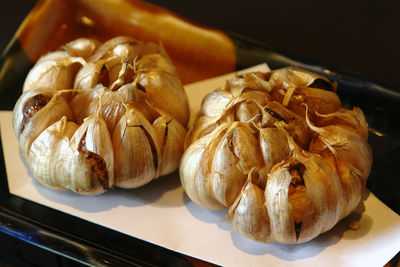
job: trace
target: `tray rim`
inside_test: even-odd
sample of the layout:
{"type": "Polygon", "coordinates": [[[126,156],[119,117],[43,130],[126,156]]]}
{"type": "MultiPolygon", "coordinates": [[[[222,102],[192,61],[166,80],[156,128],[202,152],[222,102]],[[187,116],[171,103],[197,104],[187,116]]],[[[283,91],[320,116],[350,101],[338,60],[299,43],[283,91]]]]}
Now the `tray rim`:
{"type": "MultiPolygon", "coordinates": [[[[147,257],[143,258],[136,258],[113,249],[96,244],[91,240],[78,236],[74,233],[65,232],[57,226],[47,224],[36,217],[28,217],[25,213],[28,209],[31,215],[37,210],[63,218],[69,218],[73,223],[80,224],[89,224],[85,220],[71,216],[62,212],[33,202],[14,195],[9,192],[5,168],[3,150],[1,145],[0,150],[0,231],[8,235],[12,236],[36,246],[43,248],[65,257],[73,259],[83,264],[100,264],[100,262],[93,262],[93,260],[102,259],[120,266],[136,266],[151,265],[159,263],[147,257]],[[63,251],[50,242],[53,241],[59,245],[69,246],[68,250],[63,251]],[[49,237],[53,238],[48,244],[49,237]]],[[[165,256],[170,260],[178,260],[182,265],[195,266],[198,260],[179,253],[118,232],[104,227],[92,225],[92,228],[103,232],[107,235],[118,237],[132,241],[143,249],[152,250],[148,254],[153,254],[155,251],[165,256]]],[[[354,79],[355,83],[361,81],[384,89],[383,93],[387,94],[391,97],[400,97],[400,93],[395,89],[390,90],[380,83],[368,80],[358,75],[345,73],[330,67],[323,67],[319,65],[295,60],[278,53],[276,53],[289,62],[323,72],[327,70],[336,77],[348,79],[354,79]]],[[[239,44],[249,45],[262,50],[272,50],[262,44],[238,35],[231,33],[227,33],[231,38],[239,44]]],[[[1,56],[3,61],[18,41],[14,37],[1,56]]],[[[210,264],[199,260],[204,264],[210,264]]]]}

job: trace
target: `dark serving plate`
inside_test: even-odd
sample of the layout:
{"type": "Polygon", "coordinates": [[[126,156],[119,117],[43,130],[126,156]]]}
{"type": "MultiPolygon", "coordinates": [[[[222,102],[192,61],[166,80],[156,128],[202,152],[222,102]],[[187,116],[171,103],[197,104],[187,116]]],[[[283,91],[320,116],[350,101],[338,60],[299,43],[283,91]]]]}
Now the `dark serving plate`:
{"type": "MultiPolygon", "coordinates": [[[[369,124],[369,140],[374,154],[372,171],[368,181],[367,186],[376,196],[397,213],[400,214],[400,180],[398,176],[397,165],[400,161],[400,134],[398,125],[400,121],[400,91],[352,74],[347,74],[332,67],[303,62],[286,56],[265,45],[232,33],[225,33],[195,24],[165,10],[137,1],[121,1],[129,4],[130,12],[146,12],[156,17],[170,16],[191,25],[195,31],[215,34],[221,37],[222,43],[230,45],[234,48],[232,55],[228,55],[223,67],[197,77],[191,76],[183,81],[193,81],[265,62],[273,69],[291,65],[298,66],[324,75],[338,83],[338,93],[345,106],[358,106],[362,108],[369,124]]],[[[14,195],[9,192],[2,148],[0,148],[0,231],[4,233],[86,265],[141,266],[207,266],[211,264],[120,233],[14,195]]],[[[54,49],[67,40],[86,35],[94,35],[100,39],[122,34],[132,34],[128,31],[119,29],[118,25],[106,25],[101,23],[104,15],[92,10],[87,1],[66,1],[51,0],[39,2],[19,30],[0,59],[0,110],[12,110],[20,94],[23,82],[27,73],[39,56],[47,50],[54,49]],[[52,24],[46,24],[46,16],[50,11],[53,16],[52,24]],[[76,20],[78,16],[89,20],[76,20]],[[44,32],[41,28],[45,27],[50,30],[44,32]],[[66,12],[69,18],[62,18],[66,12]],[[102,25],[100,32],[96,25],[102,25]],[[42,49],[44,42],[46,46],[42,49]]],[[[204,61],[192,63],[190,56],[187,60],[189,68],[206,68],[216,59],[212,53],[204,55],[204,61]]],[[[115,5],[110,1],[99,1],[99,5],[115,5]]],[[[181,48],[165,45],[168,51],[181,48]]],[[[145,40],[160,37],[145,35],[145,40]]],[[[204,46],[208,44],[206,39],[204,46]]],[[[175,59],[172,51],[172,59],[175,59]]]]}

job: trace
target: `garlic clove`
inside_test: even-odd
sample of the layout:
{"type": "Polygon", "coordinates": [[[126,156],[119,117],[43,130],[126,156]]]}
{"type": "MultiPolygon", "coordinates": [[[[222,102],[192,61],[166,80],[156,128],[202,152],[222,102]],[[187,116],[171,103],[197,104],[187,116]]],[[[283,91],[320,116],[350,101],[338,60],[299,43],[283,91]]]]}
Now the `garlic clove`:
{"type": "Polygon", "coordinates": [[[274,241],[288,243],[296,243],[295,223],[291,213],[291,206],[288,198],[289,188],[291,177],[287,165],[278,164],[270,174],[265,191],[265,201],[271,225],[270,226],[274,241]]]}
{"type": "Polygon", "coordinates": [[[367,142],[366,136],[367,126],[365,118],[360,110],[354,109],[351,111],[342,111],[326,115],[317,114],[321,119],[319,123],[329,125],[318,127],[311,122],[307,112],[306,121],[309,126],[316,134],[310,143],[309,150],[311,152],[320,154],[331,166],[338,173],[343,189],[344,196],[347,204],[343,211],[342,217],[348,215],[358,204],[361,199],[361,195],[371,168],[372,162],[372,152],[370,147],[367,142]],[[335,123],[333,126],[327,123],[335,123]]]}
{"type": "Polygon", "coordinates": [[[72,98],[70,104],[74,107],[73,112],[77,123],[81,124],[86,117],[96,114],[100,108],[100,115],[106,122],[110,133],[112,133],[116,125],[122,116],[125,114],[126,110],[121,100],[126,96],[126,90],[110,91],[106,88],[100,84],[91,90],[81,90],[76,93],[72,98]],[[101,97],[101,103],[97,100],[101,97]]]}
{"type": "Polygon", "coordinates": [[[32,143],[39,134],[50,125],[60,119],[65,115],[69,120],[73,117],[69,106],[65,99],[55,90],[47,88],[37,88],[25,92],[18,100],[14,108],[13,115],[13,123],[14,131],[19,141],[21,154],[25,157],[27,156],[32,143]]]}
{"type": "Polygon", "coordinates": [[[96,61],[102,58],[108,58],[112,57],[121,58],[126,58],[128,57],[132,59],[138,55],[142,55],[156,53],[161,53],[160,47],[153,43],[147,42],[142,42],[130,37],[124,36],[120,36],[110,39],[103,43],[89,59],[89,61],[96,61]]]}
{"type": "Polygon", "coordinates": [[[227,108],[228,104],[232,101],[233,97],[231,94],[222,90],[215,90],[204,97],[202,101],[201,110],[200,114],[204,116],[211,117],[220,118],[223,114],[227,108]]]}
{"type": "Polygon", "coordinates": [[[42,87],[46,87],[53,88],[59,90],[65,89],[69,89],[73,87],[74,77],[77,72],[81,66],[86,64],[85,60],[80,57],[73,57],[68,53],[64,51],[57,51],[48,54],[39,59],[37,63],[34,66],[29,72],[25,80],[23,87],[23,92],[27,91],[34,88],[42,87]]]}
{"type": "Polygon", "coordinates": [[[365,187],[366,179],[361,176],[360,171],[350,164],[349,164],[330,151],[323,142],[318,141],[315,138],[310,146],[310,150],[314,153],[320,154],[329,165],[335,170],[338,175],[340,179],[343,190],[343,196],[345,200],[346,204],[341,217],[345,217],[349,214],[357,207],[361,200],[361,197],[365,187]]]}
{"type": "Polygon", "coordinates": [[[240,102],[247,101],[247,102],[250,101],[254,103],[256,103],[261,106],[265,106],[270,98],[270,96],[267,92],[263,91],[256,91],[254,90],[250,91],[249,92],[247,88],[241,95],[236,98],[234,102],[235,104],[240,102]]]}
{"type": "Polygon", "coordinates": [[[90,89],[100,83],[105,87],[109,87],[112,91],[116,90],[125,84],[132,83],[136,74],[140,69],[136,63],[137,58],[141,58],[148,54],[156,53],[160,53],[160,50],[158,46],[152,43],[146,43],[137,41],[129,37],[117,37],[109,40],[99,47],[89,59],[88,64],[79,71],[75,79],[74,88],[81,89],[90,89]]]}
{"type": "Polygon", "coordinates": [[[263,106],[267,105],[268,94],[263,91],[246,91],[239,96],[233,99],[227,106],[224,114],[221,119],[221,121],[239,121],[245,123],[250,126],[254,124],[259,125],[263,125],[263,106]],[[231,120],[227,120],[230,112],[233,116],[231,120]]]}
{"type": "Polygon", "coordinates": [[[335,112],[340,109],[341,105],[341,101],[335,92],[325,90],[317,88],[302,87],[294,85],[293,91],[292,95],[288,96],[290,92],[291,88],[281,87],[274,87],[274,88],[271,94],[272,98],[285,106],[287,106],[292,110],[301,116],[305,116],[305,111],[304,104],[308,105],[310,112],[314,113],[319,112],[317,113],[325,114],[335,112]]]}
{"type": "Polygon", "coordinates": [[[249,238],[259,241],[268,243],[273,241],[271,233],[269,216],[265,204],[265,198],[264,189],[257,186],[257,182],[253,182],[253,179],[257,179],[257,173],[253,171],[249,173],[248,179],[246,183],[243,187],[238,197],[229,209],[229,213],[232,224],[232,228],[239,233],[249,238]]]}
{"type": "Polygon", "coordinates": [[[268,102],[265,108],[266,112],[274,119],[267,120],[274,125],[280,121],[284,122],[284,128],[294,139],[298,145],[303,148],[307,148],[311,139],[311,133],[307,124],[304,119],[304,118],[277,102],[273,101],[274,102],[268,102]]]}
{"type": "Polygon", "coordinates": [[[312,124],[307,115],[306,119],[308,126],[317,133],[310,144],[309,151],[321,152],[321,147],[325,147],[330,150],[336,157],[352,166],[358,171],[360,178],[365,181],[369,175],[372,164],[372,151],[366,139],[361,135],[347,128],[334,125],[330,125],[323,127],[318,127],[312,124]]]}
{"type": "Polygon", "coordinates": [[[289,67],[281,68],[273,71],[269,74],[270,76],[268,80],[272,87],[276,86],[283,83],[290,85],[295,85],[305,87],[316,87],[336,92],[336,84],[331,82],[328,78],[319,74],[308,71],[294,66],[289,67]]]}
{"type": "Polygon", "coordinates": [[[228,91],[235,97],[242,95],[244,91],[248,91],[248,89],[260,91],[270,92],[272,88],[271,89],[271,84],[267,80],[265,74],[260,72],[254,72],[238,75],[232,79],[227,82],[225,90],[228,91]]]}
{"type": "Polygon", "coordinates": [[[156,69],[160,71],[168,73],[172,75],[176,75],[176,71],[173,65],[166,55],[155,53],[153,54],[146,54],[144,55],[140,58],[136,60],[136,64],[141,71],[147,72],[156,69]]]}
{"type": "Polygon", "coordinates": [[[112,142],[105,121],[100,117],[92,115],[84,120],[72,137],[70,143],[70,152],[64,166],[68,175],[68,180],[70,183],[68,188],[80,194],[99,194],[111,188],[114,184],[114,156],[112,142]]]}
{"type": "Polygon", "coordinates": [[[64,116],[58,121],[51,125],[41,133],[33,143],[28,156],[28,161],[33,174],[43,184],[52,188],[61,189],[69,189],[81,194],[99,194],[107,190],[113,186],[114,174],[114,164],[112,144],[105,122],[100,118],[93,116],[87,118],[81,126],[79,126],[73,122],[67,121],[67,117],[64,116]]]}
{"type": "Polygon", "coordinates": [[[190,128],[187,134],[185,139],[184,146],[185,149],[192,143],[198,139],[210,133],[215,130],[218,126],[218,118],[212,118],[204,116],[200,116],[202,117],[197,118],[194,126],[190,128]]]}
{"type": "Polygon", "coordinates": [[[69,170],[65,170],[64,166],[65,162],[69,160],[69,156],[71,152],[69,147],[71,138],[79,126],[73,122],[67,121],[67,117],[63,116],[60,120],[54,123],[41,132],[39,136],[34,141],[31,146],[27,159],[28,163],[33,175],[43,184],[51,188],[64,190],[68,188],[70,183],[68,179],[69,175],[68,174],[69,170]]]}
{"type": "Polygon", "coordinates": [[[249,126],[253,123],[259,124],[262,117],[262,110],[258,104],[251,101],[245,101],[238,103],[238,104],[235,108],[235,119],[238,121],[248,124],[249,126]]]}
{"type": "Polygon", "coordinates": [[[183,153],[183,145],[186,135],[186,131],[184,127],[178,122],[169,115],[164,114],[157,119],[153,122],[153,126],[156,134],[161,145],[161,150],[160,171],[159,175],[165,175],[170,173],[177,169],[179,165],[180,159],[183,153]]]}
{"type": "Polygon", "coordinates": [[[236,122],[234,123],[226,123],[227,126],[221,125],[220,127],[225,127],[225,131],[217,137],[214,145],[207,148],[210,154],[205,156],[212,156],[211,159],[206,160],[211,177],[211,182],[214,195],[219,202],[228,207],[234,202],[246,180],[247,175],[253,167],[261,167],[260,152],[258,149],[257,140],[252,130],[246,125],[241,123],[236,122]]]}
{"type": "Polygon", "coordinates": [[[284,159],[289,156],[290,151],[286,135],[282,133],[279,129],[275,128],[260,128],[259,142],[264,163],[263,171],[269,173],[273,166],[284,159]]]}
{"type": "Polygon", "coordinates": [[[96,49],[100,46],[100,42],[94,39],[88,38],[78,38],[62,46],[61,48],[67,52],[70,56],[75,57],[81,57],[85,59],[86,59],[91,56],[96,49]]]}
{"type": "Polygon", "coordinates": [[[214,135],[210,134],[203,137],[197,140],[186,149],[181,159],[179,171],[180,172],[181,184],[189,198],[197,204],[210,209],[219,210],[226,208],[226,207],[216,200],[212,189],[210,173],[206,171],[203,163],[205,151],[208,145],[213,142],[214,135]]]}
{"type": "Polygon", "coordinates": [[[305,190],[306,200],[300,232],[297,242],[305,242],[331,229],[342,217],[343,210],[346,203],[344,198],[343,191],[338,175],[336,173],[323,158],[316,154],[312,154],[304,153],[306,159],[300,159],[299,161],[304,164],[305,168],[303,175],[305,190]]]}
{"type": "Polygon", "coordinates": [[[116,178],[115,185],[119,187],[128,188],[135,188],[143,185],[158,177],[158,171],[161,158],[161,151],[159,142],[156,133],[151,125],[140,111],[132,107],[127,109],[126,113],[119,121],[114,130],[113,137],[113,143],[115,154],[115,170],[116,178]]]}
{"type": "Polygon", "coordinates": [[[99,82],[105,86],[108,86],[110,82],[108,71],[108,67],[105,60],[98,60],[96,61],[90,61],[83,67],[77,72],[73,85],[73,88],[80,90],[89,90],[96,86],[99,82]]]}
{"type": "Polygon", "coordinates": [[[339,178],[334,170],[319,155],[305,152],[297,152],[290,158],[274,166],[270,173],[265,191],[266,205],[270,219],[271,225],[271,231],[276,241],[284,243],[298,243],[305,242],[330,229],[336,224],[341,217],[342,211],[345,204],[339,178]],[[290,187],[293,182],[293,170],[297,171],[304,186],[304,190],[293,197],[290,196],[290,187]]]}
{"type": "Polygon", "coordinates": [[[158,71],[152,71],[150,72],[140,73],[136,80],[137,86],[146,93],[146,96],[148,103],[158,109],[160,109],[174,117],[177,121],[185,126],[189,118],[189,108],[186,96],[180,81],[173,76],[167,73],[158,71]],[[180,103],[179,109],[174,103],[180,103]]]}
{"type": "Polygon", "coordinates": [[[368,125],[364,115],[361,109],[356,107],[351,110],[341,109],[336,112],[328,114],[321,114],[317,113],[314,117],[314,121],[317,126],[325,126],[332,125],[339,126],[343,128],[346,128],[353,131],[357,133],[367,140],[368,136],[368,125]]]}
{"type": "Polygon", "coordinates": [[[340,100],[336,93],[336,84],[331,82],[324,76],[314,73],[295,67],[288,67],[272,71],[269,81],[272,87],[271,95],[273,99],[288,107],[300,115],[304,116],[305,110],[303,103],[307,104],[312,113],[318,112],[323,114],[337,111],[341,106],[340,100]]]}

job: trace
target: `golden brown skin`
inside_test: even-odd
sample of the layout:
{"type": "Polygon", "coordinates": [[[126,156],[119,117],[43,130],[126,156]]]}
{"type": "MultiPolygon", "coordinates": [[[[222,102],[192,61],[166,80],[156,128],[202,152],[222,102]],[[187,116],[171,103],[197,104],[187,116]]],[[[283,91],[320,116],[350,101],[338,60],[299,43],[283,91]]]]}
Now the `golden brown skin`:
{"type": "Polygon", "coordinates": [[[14,109],[14,130],[19,142],[21,152],[26,159],[33,174],[40,182],[52,188],[69,189],[81,194],[99,194],[113,187],[134,188],[141,186],[162,175],[168,174],[177,168],[183,151],[183,145],[186,132],[185,128],[189,115],[188,103],[183,87],[169,58],[164,49],[156,44],[138,41],[130,37],[115,37],[102,44],[96,40],[88,38],[81,38],[68,43],[42,57],[30,71],[25,81],[24,90],[14,109]]]}
{"type": "Polygon", "coordinates": [[[361,109],[346,110],[342,108],[340,100],[336,94],[336,86],[324,77],[295,67],[289,67],[265,73],[251,73],[238,76],[228,82],[224,90],[217,90],[205,96],[200,114],[188,134],[185,142],[186,150],[181,161],[180,172],[183,187],[191,199],[198,204],[211,209],[222,209],[229,208],[233,228],[240,233],[253,239],[264,242],[298,243],[305,242],[332,228],[337,222],[352,211],[360,201],[372,163],[372,153],[367,141],[367,124],[361,109]]]}

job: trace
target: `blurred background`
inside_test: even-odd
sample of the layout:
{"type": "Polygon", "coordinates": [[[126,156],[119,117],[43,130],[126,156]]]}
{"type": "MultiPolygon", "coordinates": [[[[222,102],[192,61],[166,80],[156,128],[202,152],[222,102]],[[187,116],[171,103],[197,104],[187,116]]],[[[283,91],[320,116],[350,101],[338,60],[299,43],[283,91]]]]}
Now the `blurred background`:
{"type": "MultiPolygon", "coordinates": [[[[400,90],[400,75],[398,75],[400,58],[400,18],[398,14],[400,10],[400,2],[393,0],[372,0],[366,1],[358,0],[320,1],[314,0],[292,1],[285,0],[279,1],[272,1],[250,0],[245,1],[177,0],[149,0],[149,2],[162,6],[194,21],[229,32],[234,32],[264,43],[276,50],[300,60],[335,67],[349,72],[356,73],[371,80],[377,81],[400,90]]],[[[18,1],[0,0],[0,7],[0,49],[3,50],[17,29],[22,20],[35,4],[36,0],[22,0],[18,1]]]]}
{"type": "MultiPolygon", "coordinates": [[[[279,1],[263,0],[230,1],[202,0],[147,0],[175,12],[193,21],[229,32],[233,32],[263,43],[275,50],[299,60],[334,67],[378,82],[400,91],[400,77],[399,73],[400,51],[400,2],[393,0],[351,0],[323,1],[312,0],[294,1],[283,0],[279,1]]],[[[0,266],[81,266],[76,263],[36,247],[31,247],[15,239],[0,233],[0,266]]],[[[0,0],[0,50],[3,51],[25,17],[37,2],[33,0],[0,0]]],[[[399,255],[391,262],[398,262],[399,255]]]]}

